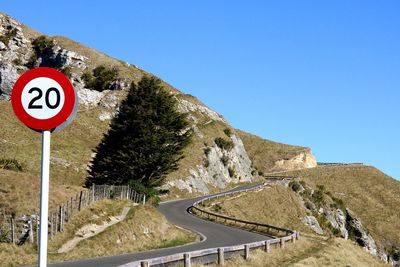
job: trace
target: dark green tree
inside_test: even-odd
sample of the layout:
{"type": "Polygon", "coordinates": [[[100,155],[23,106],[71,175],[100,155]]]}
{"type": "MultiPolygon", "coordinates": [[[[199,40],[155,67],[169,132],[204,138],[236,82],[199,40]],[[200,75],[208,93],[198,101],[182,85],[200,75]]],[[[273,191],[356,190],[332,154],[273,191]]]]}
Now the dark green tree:
{"type": "Polygon", "coordinates": [[[167,174],[178,168],[178,163],[183,157],[183,150],[190,141],[191,133],[185,115],[176,110],[176,101],[174,97],[163,89],[159,79],[146,76],[136,85],[132,83],[126,99],[122,102],[118,113],[111,123],[109,132],[105,134],[101,142],[95,150],[96,154],[91,163],[86,185],[89,186],[93,183],[98,184],[110,184],[119,185],[128,183],[153,188],[161,185],[167,174]]]}

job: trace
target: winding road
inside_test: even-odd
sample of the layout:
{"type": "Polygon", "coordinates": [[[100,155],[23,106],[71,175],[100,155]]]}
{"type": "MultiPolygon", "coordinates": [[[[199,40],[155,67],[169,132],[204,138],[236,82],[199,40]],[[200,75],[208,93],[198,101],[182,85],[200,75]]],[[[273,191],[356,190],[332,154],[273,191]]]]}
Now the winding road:
{"type": "MultiPolygon", "coordinates": [[[[172,223],[176,225],[197,233],[203,238],[200,242],[177,247],[168,248],[134,253],[125,254],[114,256],[93,258],[84,260],[72,261],[50,264],[48,266],[57,267],[113,267],[125,264],[130,262],[165,256],[174,254],[209,248],[230,246],[266,240],[269,237],[254,233],[212,222],[201,219],[187,212],[188,208],[195,202],[205,197],[202,197],[161,203],[158,208],[161,213],[172,223]]],[[[258,185],[248,185],[238,187],[227,192],[237,191],[241,189],[250,189],[258,185]]]]}

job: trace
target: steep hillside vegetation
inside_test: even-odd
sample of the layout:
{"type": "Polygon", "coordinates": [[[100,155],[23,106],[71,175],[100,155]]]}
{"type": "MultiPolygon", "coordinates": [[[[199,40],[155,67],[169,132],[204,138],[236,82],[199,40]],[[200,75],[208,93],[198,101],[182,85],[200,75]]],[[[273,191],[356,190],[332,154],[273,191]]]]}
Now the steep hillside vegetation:
{"type": "Polygon", "coordinates": [[[319,185],[324,185],[335,197],[343,200],[345,206],[359,216],[363,224],[376,242],[378,247],[387,251],[391,251],[391,248],[400,248],[400,208],[400,182],[395,180],[376,169],[368,166],[338,166],[334,167],[320,167],[308,170],[297,171],[289,174],[301,177],[302,180],[314,186],[319,185]]]}

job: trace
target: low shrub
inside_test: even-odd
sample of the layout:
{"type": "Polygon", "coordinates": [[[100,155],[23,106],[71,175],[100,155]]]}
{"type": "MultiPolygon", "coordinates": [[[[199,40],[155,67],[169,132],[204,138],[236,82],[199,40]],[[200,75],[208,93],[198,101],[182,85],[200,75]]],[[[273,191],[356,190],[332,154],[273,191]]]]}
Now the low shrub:
{"type": "Polygon", "coordinates": [[[214,141],[215,143],[219,148],[227,151],[231,150],[234,146],[233,142],[229,140],[229,141],[224,139],[220,137],[217,138],[216,137],[214,141]]]}
{"type": "Polygon", "coordinates": [[[232,133],[231,129],[227,128],[226,128],[223,130],[225,134],[229,137],[233,134],[232,133]]]}
{"type": "Polygon", "coordinates": [[[17,171],[22,171],[22,165],[18,160],[14,159],[8,159],[0,158],[0,169],[3,169],[17,171]]]}
{"type": "Polygon", "coordinates": [[[228,166],[227,165],[229,161],[229,157],[225,155],[223,155],[220,159],[224,166],[228,166]]]}
{"type": "Polygon", "coordinates": [[[110,89],[113,82],[115,82],[118,78],[118,74],[119,72],[117,68],[110,68],[101,65],[93,69],[92,73],[90,72],[86,72],[82,75],[82,79],[85,83],[85,88],[96,90],[101,92],[102,91],[110,89]]]}
{"type": "Polygon", "coordinates": [[[298,192],[302,190],[302,186],[298,181],[292,180],[291,182],[290,180],[289,186],[293,191],[297,193],[298,192]]]}
{"type": "Polygon", "coordinates": [[[151,187],[147,187],[138,181],[136,180],[130,180],[129,182],[129,186],[138,193],[141,194],[145,194],[148,199],[152,201],[153,205],[158,206],[158,205],[160,202],[159,193],[155,188],[151,187]]]}

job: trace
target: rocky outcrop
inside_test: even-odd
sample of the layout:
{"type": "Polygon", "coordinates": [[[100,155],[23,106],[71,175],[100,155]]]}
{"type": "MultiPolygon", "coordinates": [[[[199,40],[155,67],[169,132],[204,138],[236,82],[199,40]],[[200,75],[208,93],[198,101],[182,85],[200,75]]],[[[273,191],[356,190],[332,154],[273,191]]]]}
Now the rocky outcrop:
{"type": "Polygon", "coordinates": [[[346,215],[341,209],[337,209],[325,208],[324,210],[323,208],[323,213],[326,219],[328,220],[332,227],[339,230],[342,238],[347,239],[348,239],[348,232],[346,222],[346,215]]]}
{"type": "Polygon", "coordinates": [[[306,152],[302,152],[295,156],[289,159],[284,159],[276,161],[274,166],[272,170],[273,172],[278,171],[286,171],[302,169],[307,168],[312,168],[317,166],[317,162],[314,155],[310,152],[312,151],[308,151],[306,152]]]}
{"type": "Polygon", "coordinates": [[[356,217],[356,216],[353,212],[348,209],[346,209],[346,222],[348,226],[347,227],[349,232],[349,236],[350,238],[355,240],[360,246],[364,247],[367,251],[376,256],[378,256],[378,252],[376,244],[374,240],[371,236],[365,229],[362,224],[360,219],[356,217]]]}
{"type": "Polygon", "coordinates": [[[303,218],[303,223],[308,226],[316,233],[320,235],[324,234],[324,232],[316,218],[313,216],[307,216],[303,218]]]}
{"type": "Polygon", "coordinates": [[[215,144],[211,147],[206,148],[208,152],[204,154],[206,164],[197,166],[196,169],[189,170],[190,175],[185,178],[167,182],[163,189],[168,189],[172,187],[176,187],[182,190],[186,190],[191,193],[198,192],[205,194],[210,193],[209,191],[208,184],[221,189],[225,188],[230,183],[247,182],[252,181],[253,178],[251,174],[251,162],[244,148],[242,141],[236,135],[232,135],[231,140],[233,143],[233,148],[230,150],[225,150],[220,148],[215,144]]]}
{"type": "Polygon", "coordinates": [[[9,63],[4,63],[6,64],[0,64],[0,100],[9,100],[9,99],[11,95],[12,89],[15,82],[18,78],[19,76],[17,70],[14,65],[9,63]]]}
{"type": "Polygon", "coordinates": [[[212,110],[202,105],[197,104],[186,100],[184,99],[177,99],[178,101],[178,109],[183,113],[190,113],[192,112],[201,114],[211,120],[226,122],[223,117],[223,116],[212,110]]]}

